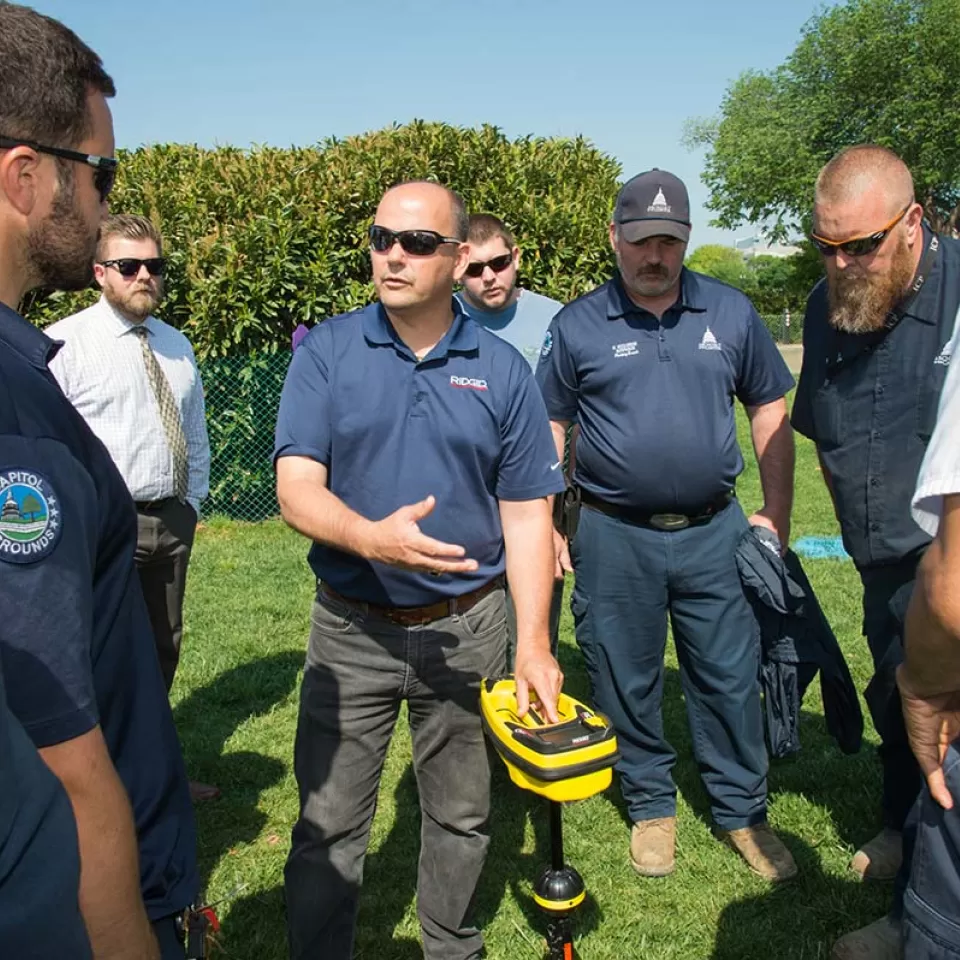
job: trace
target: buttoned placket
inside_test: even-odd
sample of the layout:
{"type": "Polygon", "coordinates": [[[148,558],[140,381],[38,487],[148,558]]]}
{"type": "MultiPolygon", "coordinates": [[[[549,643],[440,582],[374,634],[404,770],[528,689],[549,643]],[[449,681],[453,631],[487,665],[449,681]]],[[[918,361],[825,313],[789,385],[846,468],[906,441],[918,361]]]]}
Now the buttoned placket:
{"type": "Polygon", "coordinates": [[[885,495],[883,488],[883,478],[887,440],[883,428],[889,414],[889,399],[885,396],[884,383],[889,374],[891,358],[889,338],[885,338],[873,351],[876,357],[870,434],[868,448],[866,503],[866,520],[868,540],[871,555],[879,554],[882,547],[883,522],[885,495]]]}

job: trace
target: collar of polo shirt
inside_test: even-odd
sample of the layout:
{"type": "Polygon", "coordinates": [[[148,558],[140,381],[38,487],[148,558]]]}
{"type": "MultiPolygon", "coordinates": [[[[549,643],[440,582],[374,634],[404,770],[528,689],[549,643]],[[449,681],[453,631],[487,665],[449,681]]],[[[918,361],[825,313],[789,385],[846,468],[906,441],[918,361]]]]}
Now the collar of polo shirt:
{"type": "Polygon", "coordinates": [[[47,365],[63,345],[63,341],[52,339],[5,304],[0,303],[0,341],[22,356],[30,364],[41,369],[46,369],[47,365]]]}
{"type": "MultiPolygon", "coordinates": [[[[469,353],[477,350],[479,346],[476,326],[469,318],[458,301],[454,297],[452,304],[454,318],[450,328],[441,340],[428,356],[431,360],[445,356],[449,352],[469,353]]],[[[391,324],[383,306],[378,303],[376,309],[364,310],[362,314],[362,320],[364,336],[369,343],[376,345],[391,345],[406,355],[413,357],[412,353],[399,337],[391,324]]]]}

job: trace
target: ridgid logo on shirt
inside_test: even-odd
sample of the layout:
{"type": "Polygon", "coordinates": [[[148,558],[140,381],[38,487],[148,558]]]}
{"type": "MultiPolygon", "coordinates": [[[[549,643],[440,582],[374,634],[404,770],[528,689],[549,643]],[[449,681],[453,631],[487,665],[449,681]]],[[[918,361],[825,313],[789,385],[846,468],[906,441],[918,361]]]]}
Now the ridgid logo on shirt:
{"type": "Polygon", "coordinates": [[[478,379],[451,375],[450,380],[450,385],[462,389],[471,389],[479,391],[488,391],[488,386],[487,381],[483,379],[478,379]]]}

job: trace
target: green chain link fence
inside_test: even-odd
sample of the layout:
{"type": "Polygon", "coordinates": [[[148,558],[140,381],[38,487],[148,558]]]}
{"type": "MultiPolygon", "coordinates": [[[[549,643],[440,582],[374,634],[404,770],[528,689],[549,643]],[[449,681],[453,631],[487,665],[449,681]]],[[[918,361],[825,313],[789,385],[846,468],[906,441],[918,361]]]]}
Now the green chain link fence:
{"type": "Polygon", "coordinates": [[[203,360],[199,365],[204,387],[211,456],[210,494],[202,506],[202,516],[220,515],[239,520],[258,521],[278,514],[272,456],[276,418],[282,387],[291,357],[287,351],[203,360]]]}
{"type": "MultiPolygon", "coordinates": [[[[202,506],[203,517],[218,515],[251,522],[278,515],[272,457],[275,424],[281,391],[291,357],[290,352],[278,351],[241,356],[207,359],[199,364],[204,385],[211,452],[210,494],[202,506]]],[[[781,343],[800,343],[802,315],[794,315],[789,322],[785,315],[764,315],[763,320],[774,339],[781,343]]]]}

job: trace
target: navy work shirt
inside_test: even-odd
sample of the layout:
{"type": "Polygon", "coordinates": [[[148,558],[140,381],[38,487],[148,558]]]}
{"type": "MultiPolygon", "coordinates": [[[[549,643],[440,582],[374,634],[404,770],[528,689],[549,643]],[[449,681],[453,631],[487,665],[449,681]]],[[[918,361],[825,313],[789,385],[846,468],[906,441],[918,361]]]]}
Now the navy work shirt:
{"type": "Polygon", "coordinates": [[[184,766],[157,658],[150,622],[134,564],[137,529],[133,501],[106,450],[64,396],[46,366],[57,345],[11,310],[0,304],[0,649],[9,705],[38,749],[74,739],[100,725],[111,758],[130,798],[137,829],[142,891],[149,916],[154,920],[179,911],[194,901],[199,885],[195,854],[195,825],[184,766]]]}
{"type": "Polygon", "coordinates": [[[473,323],[454,300],[454,322],[445,336],[422,361],[398,337],[381,304],[327,320],[312,330],[293,357],[282,394],[277,424],[275,457],[304,456],[328,466],[328,488],[350,508],[374,522],[433,493],[437,506],[419,525],[424,535],[463,546],[480,567],[473,573],[438,576],[398,569],[314,542],[309,560],[316,577],[344,596],[374,604],[402,607],[419,606],[468,593],[505,571],[505,555],[498,500],[531,500],[562,491],[564,484],[544,407],[528,364],[512,346],[473,323]]]}
{"type": "MultiPolygon", "coordinates": [[[[960,242],[939,236],[939,250],[919,292],[899,308],[903,319],[890,331],[857,335],[840,332],[829,324],[826,282],[822,280],[811,293],[805,314],[803,363],[792,413],[793,428],[816,443],[832,484],[846,550],[859,568],[895,562],[927,544],[930,539],[911,518],[910,505],[922,459],[936,420],[939,398],[950,360],[949,347],[960,300],[960,242]]],[[[925,251],[933,234],[924,231],[925,251]]]]}
{"type": "Polygon", "coordinates": [[[696,513],[725,492],[731,491],[744,463],[736,438],[734,399],[753,407],[782,398],[794,383],[772,339],[748,298],[730,286],[683,268],[680,299],[660,318],[630,301],[619,276],[566,306],[553,320],[542,349],[537,374],[551,421],[577,421],[581,430],[576,449],[575,482],[599,498],[618,505],[653,512],[696,513]]]}

